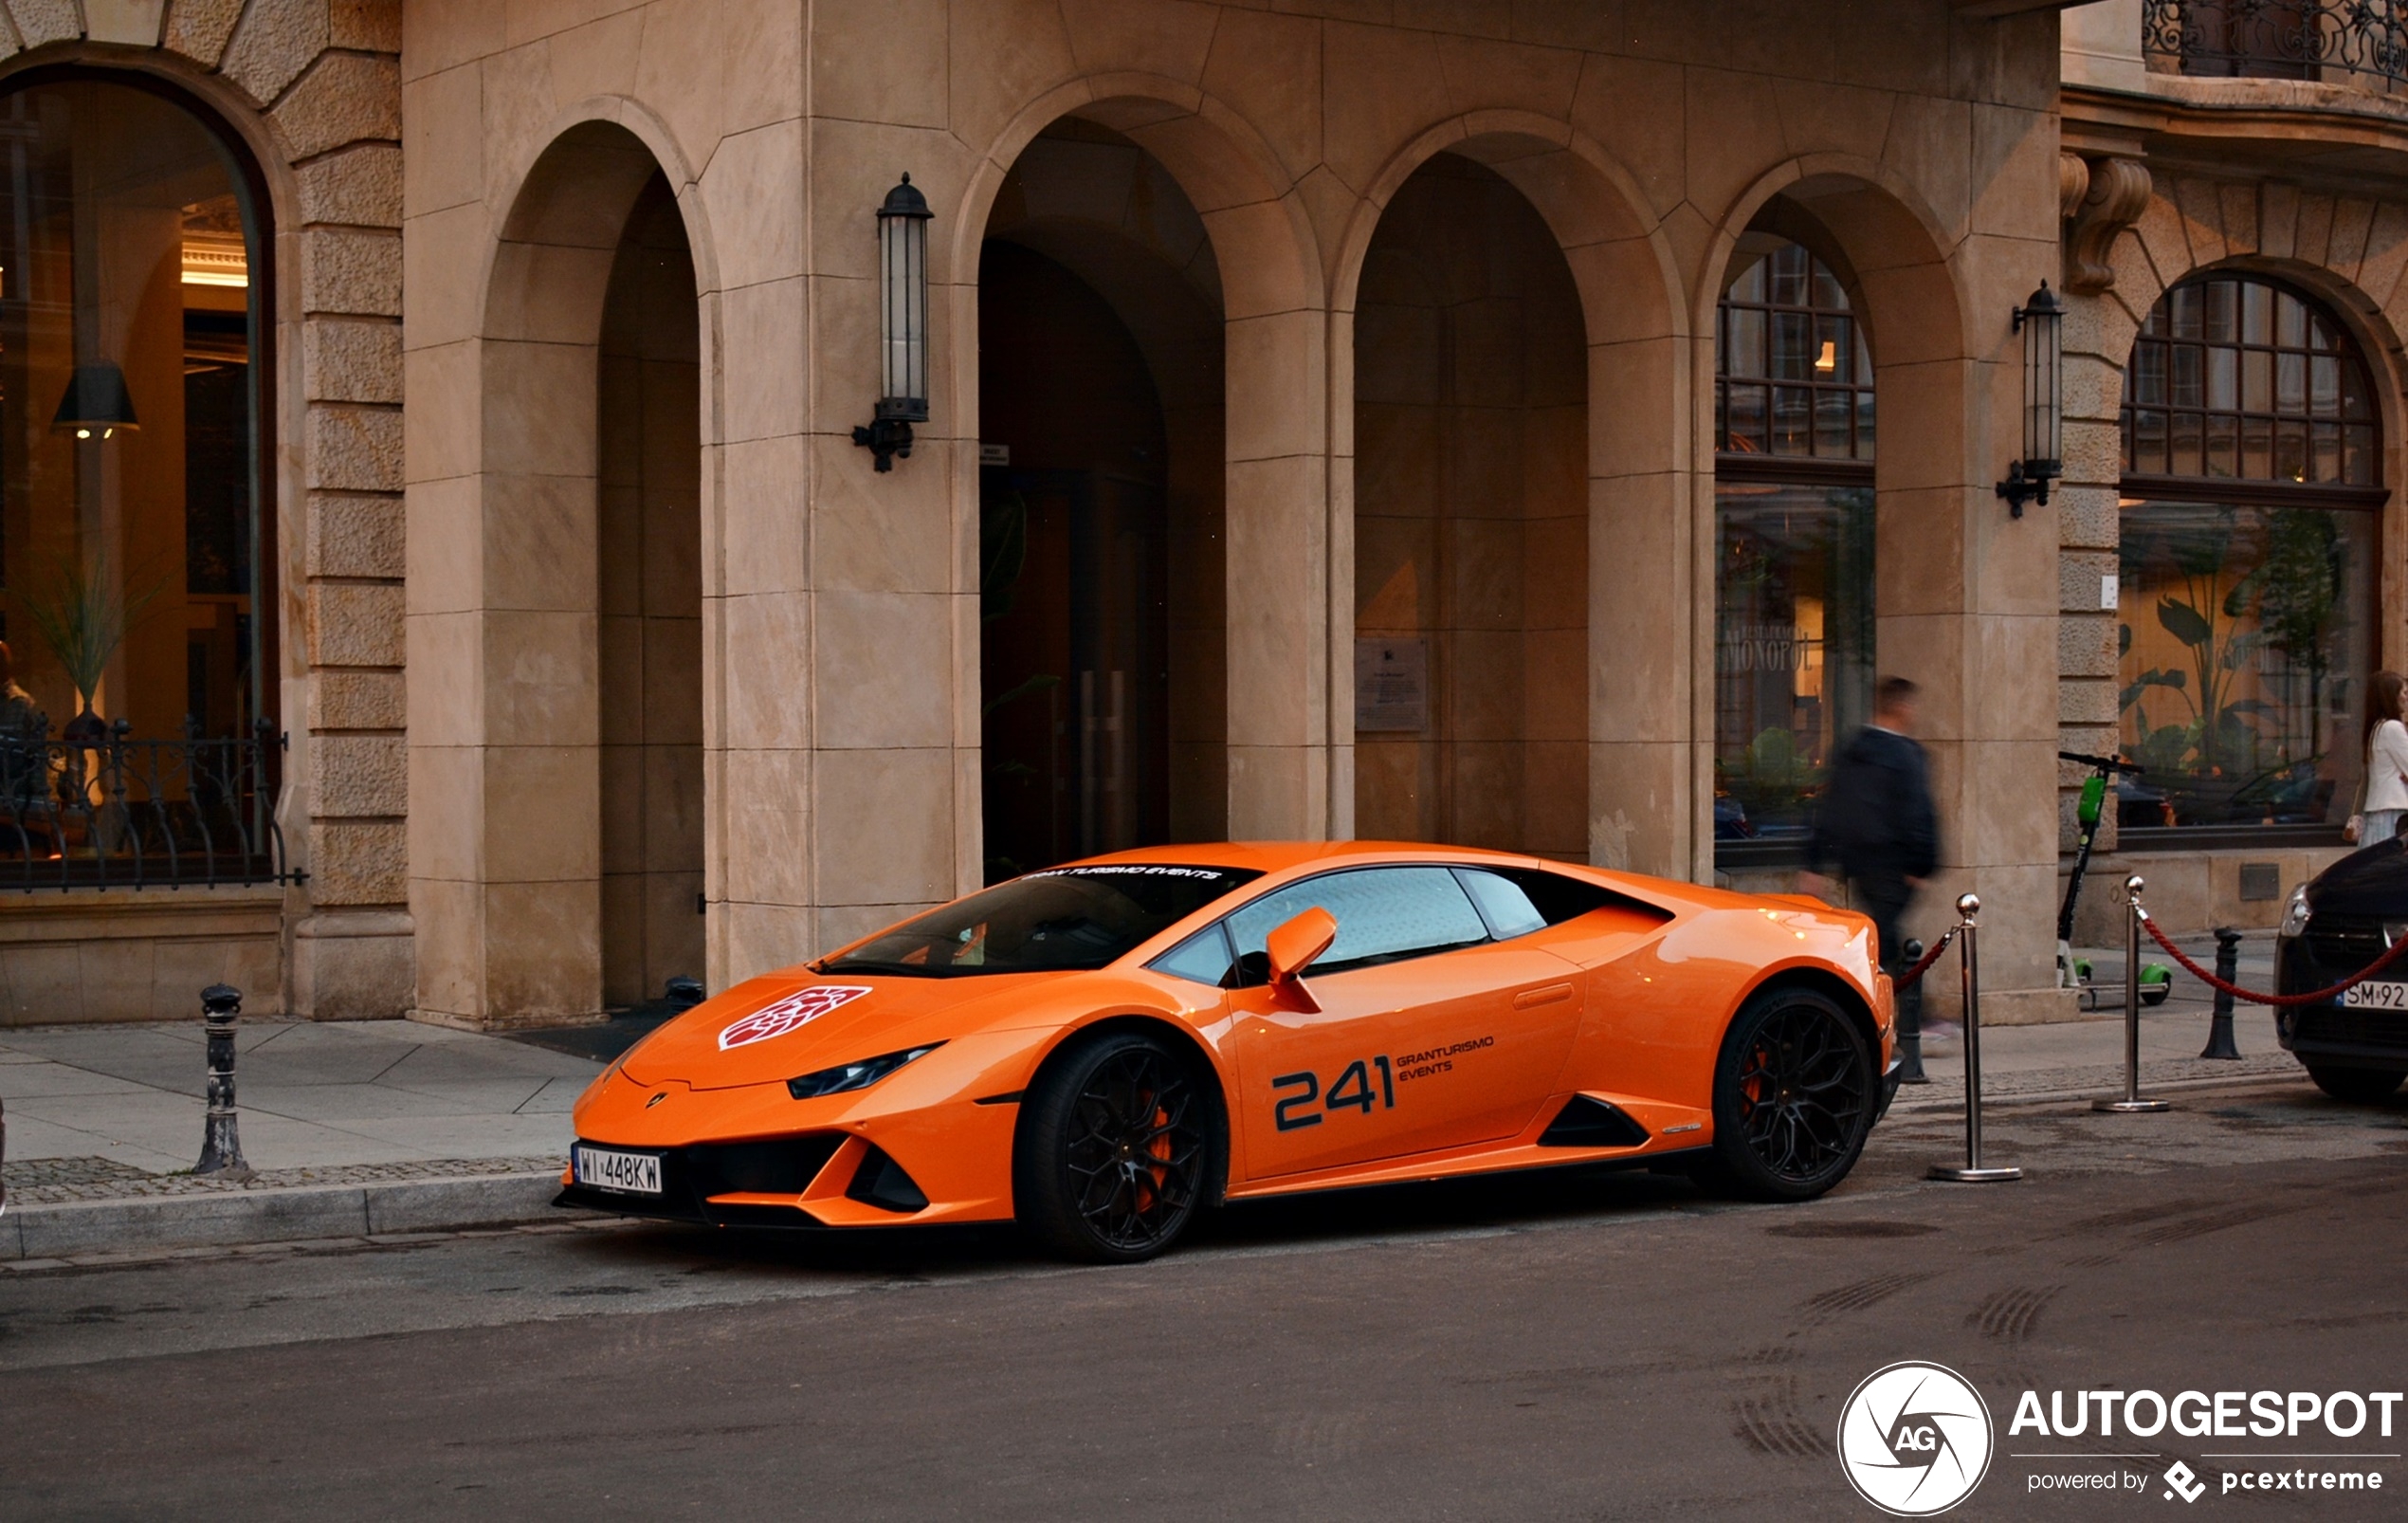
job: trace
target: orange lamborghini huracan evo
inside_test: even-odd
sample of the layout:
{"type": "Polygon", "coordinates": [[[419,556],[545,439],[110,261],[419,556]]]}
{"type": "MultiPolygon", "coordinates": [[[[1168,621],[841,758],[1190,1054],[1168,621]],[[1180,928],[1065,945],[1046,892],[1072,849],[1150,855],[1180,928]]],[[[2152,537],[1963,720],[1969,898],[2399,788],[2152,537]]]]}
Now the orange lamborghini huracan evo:
{"type": "Polygon", "coordinates": [[[1576,1164],[1681,1167],[1756,1199],[1806,1200],[1844,1179],[1895,1087],[1891,995],[1867,919],[1807,899],[1761,897],[1479,850],[1359,842],[1188,845],[1122,853],[1023,875],[904,922],[814,962],[743,982],[662,1026],[611,1065],[579,1099],[560,1204],[729,1226],[828,1229],[1014,1220],[1053,1251],[1092,1260],[1138,1260],[1168,1248],[1206,1205],[1311,1190],[1576,1164]]]}

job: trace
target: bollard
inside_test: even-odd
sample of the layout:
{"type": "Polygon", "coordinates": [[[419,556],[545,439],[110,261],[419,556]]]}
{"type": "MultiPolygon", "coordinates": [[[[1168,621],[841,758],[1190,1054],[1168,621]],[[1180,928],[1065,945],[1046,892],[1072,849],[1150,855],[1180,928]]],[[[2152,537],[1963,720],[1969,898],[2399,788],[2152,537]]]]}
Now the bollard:
{"type": "Polygon", "coordinates": [[[682,1012],[703,1002],[706,995],[702,982],[689,976],[675,976],[666,980],[665,986],[665,1000],[675,1011],[682,1012]]]}
{"type": "MultiPolygon", "coordinates": [[[[1924,1069],[1920,1046],[1922,982],[1918,981],[1897,994],[1897,1023],[1901,1084],[1926,1084],[1930,1082],[1924,1069]]],[[[1903,957],[1908,968],[1920,962],[1926,949],[1919,939],[1908,939],[1902,945],[1903,957]]]]}
{"type": "MultiPolygon", "coordinates": [[[[2215,991],[2209,1039],[2200,1056],[2207,1059],[2239,1060],[2234,1031],[2234,997],[2228,989],[2219,988],[2215,991]]],[[[2213,931],[2217,944],[2215,969],[2217,980],[2229,985],[2237,977],[2237,949],[2241,935],[2232,927],[2219,927],[2213,931]]]]}
{"type": "Polygon", "coordinates": [[[2125,982],[2125,1084],[2121,1098],[2094,1100],[2093,1110],[2130,1113],[2170,1110],[2169,1102],[2143,1098],[2139,1093],[2139,1072],[2141,932],[2140,897],[2145,887],[2144,879],[2136,874],[2125,879],[2125,888],[2127,897],[2127,920],[2125,982]]]}
{"type": "Polygon", "coordinates": [[[1966,1093],[1966,1164],[1961,1167],[1932,1165],[1927,1176],[1935,1180],[1962,1183],[2010,1182],[2022,1178],[2020,1167],[1986,1167],[1981,1164],[1980,1089],[1979,1013],[1979,978],[1976,946],[1976,920],[1980,906],[1977,896],[1966,892],[1956,901],[1961,919],[1961,976],[1963,1003],[1963,1036],[1966,1093]]]}
{"type": "Polygon", "coordinates": [[[235,1096],[235,1035],[243,998],[239,990],[226,984],[213,984],[201,992],[205,1012],[207,1079],[207,1107],[204,1146],[193,1174],[237,1180],[250,1179],[253,1172],[243,1157],[238,1136],[235,1096]]]}

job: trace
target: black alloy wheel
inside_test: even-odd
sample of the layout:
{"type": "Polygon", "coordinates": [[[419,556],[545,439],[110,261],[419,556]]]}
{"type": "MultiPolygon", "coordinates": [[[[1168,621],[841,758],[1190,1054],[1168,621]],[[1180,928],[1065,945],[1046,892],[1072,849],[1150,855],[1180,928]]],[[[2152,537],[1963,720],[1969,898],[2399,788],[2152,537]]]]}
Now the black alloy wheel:
{"type": "Polygon", "coordinates": [[[1024,1097],[1014,1162],[1015,1212],[1023,1227],[1053,1252],[1087,1261],[1137,1262],[1167,1249],[1189,1225],[1204,1194],[1209,1152],[1208,1100],[1187,1059],[1152,1036],[1118,1031],[1080,1043],[1052,1058],[1024,1097]]]}
{"type": "Polygon", "coordinates": [[[1750,1199],[1798,1202],[1819,1196],[1839,1183],[1854,1165],[1875,1116],[1879,1085],[1870,1048],[1856,1021],[1833,1000],[1809,988],[1784,988],[1760,995],[1744,1006],[1730,1027],[1718,1063],[1713,1095],[1716,1181],[1750,1199]]]}
{"type": "Polygon", "coordinates": [[[2312,1065],[2308,1068],[2308,1075],[2317,1087],[2331,1098],[2348,1104],[2372,1105],[2383,1103],[2398,1092],[2407,1075],[2399,1071],[2312,1065]]]}

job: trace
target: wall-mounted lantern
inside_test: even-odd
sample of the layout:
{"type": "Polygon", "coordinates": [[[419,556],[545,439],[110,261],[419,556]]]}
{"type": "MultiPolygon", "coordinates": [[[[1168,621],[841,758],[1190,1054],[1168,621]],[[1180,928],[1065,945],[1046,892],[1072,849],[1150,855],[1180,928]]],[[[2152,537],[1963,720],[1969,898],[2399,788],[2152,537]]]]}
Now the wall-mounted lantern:
{"type": "Polygon", "coordinates": [[[139,427],[123,372],[118,364],[106,360],[75,366],[51,424],[53,431],[69,434],[79,440],[108,439],[118,431],[136,431],[139,427]]]}
{"type": "Polygon", "coordinates": [[[911,424],[928,420],[928,282],[925,237],[932,213],[922,193],[911,185],[907,173],[887,195],[877,212],[880,257],[879,284],[884,385],[871,426],[854,428],[853,442],[874,451],[876,471],[889,471],[894,455],[910,456],[913,441],[911,424]]]}
{"type": "Polygon", "coordinates": [[[2023,458],[2010,464],[2007,479],[1997,486],[1997,493],[2009,503],[2013,516],[2020,519],[2026,501],[2047,505],[2050,482],[2062,476],[2062,303],[2044,280],[2026,303],[2014,312],[2014,328],[2023,339],[2023,458]]]}

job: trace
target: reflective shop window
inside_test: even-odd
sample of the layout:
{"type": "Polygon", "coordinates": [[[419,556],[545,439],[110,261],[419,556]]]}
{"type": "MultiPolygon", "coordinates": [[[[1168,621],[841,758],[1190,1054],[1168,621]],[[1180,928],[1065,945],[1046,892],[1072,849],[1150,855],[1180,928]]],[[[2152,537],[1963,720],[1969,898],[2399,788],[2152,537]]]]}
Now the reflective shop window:
{"type": "Polygon", "coordinates": [[[258,583],[263,552],[258,289],[263,229],[246,177],[223,139],[168,98],[123,84],[81,78],[0,94],[0,479],[6,486],[0,516],[0,610],[19,681],[55,735],[81,712],[129,725],[135,737],[177,737],[189,722],[208,736],[247,734],[271,701],[261,645],[268,624],[258,583]]]}
{"type": "Polygon", "coordinates": [[[1838,272],[1800,244],[1754,231],[1742,241],[1717,323],[1717,458],[1715,825],[1718,860],[1733,865],[1801,860],[1814,804],[1835,751],[1869,716],[1873,683],[1874,419],[1873,358],[1838,272]]]}
{"type": "Polygon", "coordinates": [[[2365,680],[2377,665],[2378,515],[2387,494],[2378,484],[2379,442],[2370,377],[2345,327],[2310,296],[2261,278],[2220,274],[2178,285],[2161,300],[2136,340],[2125,379],[2118,628],[2121,749],[2143,773],[2119,781],[2118,822],[2135,844],[2161,831],[2205,841],[2209,831],[2331,833],[2352,809],[2362,770],[2360,737],[2365,680]]]}

